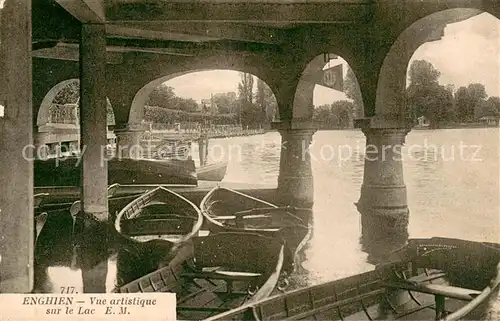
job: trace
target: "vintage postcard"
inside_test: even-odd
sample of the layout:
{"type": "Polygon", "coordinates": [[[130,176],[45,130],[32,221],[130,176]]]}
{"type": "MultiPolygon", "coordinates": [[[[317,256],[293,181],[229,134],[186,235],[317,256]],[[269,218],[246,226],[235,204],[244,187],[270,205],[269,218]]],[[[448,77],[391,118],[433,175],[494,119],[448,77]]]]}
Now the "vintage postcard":
{"type": "Polygon", "coordinates": [[[497,0],[384,0],[0,0],[0,321],[115,320],[490,320],[500,320],[500,207],[499,138],[500,102],[500,7],[497,0]]]}

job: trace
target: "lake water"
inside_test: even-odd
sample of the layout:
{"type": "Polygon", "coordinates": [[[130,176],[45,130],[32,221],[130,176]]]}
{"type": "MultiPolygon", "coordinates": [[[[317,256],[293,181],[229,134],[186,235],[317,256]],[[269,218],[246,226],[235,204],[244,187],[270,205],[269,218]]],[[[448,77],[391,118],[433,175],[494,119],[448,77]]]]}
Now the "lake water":
{"type": "MultiPolygon", "coordinates": [[[[421,237],[444,236],[479,241],[500,242],[499,189],[499,151],[500,141],[498,128],[479,129],[455,129],[420,131],[411,131],[407,136],[403,152],[405,181],[407,189],[410,218],[408,229],[410,237],[421,237]]],[[[365,271],[374,267],[366,261],[368,254],[363,252],[360,242],[361,232],[360,215],[353,203],[358,201],[363,180],[365,136],[360,130],[346,131],[320,131],[315,133],[311,149],[314,184],[314,233],[305,252],[305,261],[301,264],[307,271],[304,281],[309,284],[336,279],[365,271]]],[[[271,132],[264,135],[211,140],[210,156],[215,159],[230,160],[225,181],[277,185],[281,138],[279,133],[271,132]]],[[[499,319],[500,306],[495,308],[494,319],[499,319]]]]}
{"type": "MultiPolygon", "coordinates": [[[[499,242],[500,219],[499,214],[499,128],[475,129],[413,131],[408,134],[403,152],[405,182],[407,187],[410,218],[408,229],[409,237],[421,237],[444,236],[479,241],[499,242]]],[[[353,203],[358,201],[363,180],[365,138],[361,130],[345,131],[322,131],[315,133],[311,150],[314,181],[313,235],[304,253],[302,265],[303,272],[292,279],[291,286],[296,287],[337,279],[372,269],[373,265],[368,262],[368,254],[364,252],[361,244],[361,217],[353,203]]],[[[281,140],[279,133],[271,132],[263,135],[210,140],[209,156],[213,161],[228,160],[229,164],[225,181],[247,183],[277,185],[281,140]]],[[[80,271],[61,267],[52,267],[47,271],[55,284],[82,286],[71,282],[80,279],[80,271]]],[[[500,300],[496,300],[487,320],[500,320],[500,300]]],[[[109,263],[108,287],[113,288],[116,266],[109,263]]]]}

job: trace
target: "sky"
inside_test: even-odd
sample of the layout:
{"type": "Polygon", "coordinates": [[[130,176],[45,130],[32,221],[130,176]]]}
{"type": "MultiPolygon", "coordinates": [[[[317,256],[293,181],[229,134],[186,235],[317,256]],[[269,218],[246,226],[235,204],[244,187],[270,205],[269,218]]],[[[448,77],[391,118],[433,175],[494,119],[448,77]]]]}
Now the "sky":
{"type": "MultiPolygon", "coordinates": [[[[485,85],[486,91],[489,96],[500,96],[500,20],[489,14],[485,13],[464,21],[448,25],[445,30],[444,37],[438,41],[427,43],[418,48],[410,61],[424,59],[430,62],[441,72],[440,83],[444,85],[453,84],[455,88],[477,82],[485,85]]],[[[192,98],[198,102],[202,99],[210,98],[211,93],[238,91],[237,87],[240,80],[238,72],[227,70],[215,70],[189,74],[170,80],[166,84],[173,87],[177,95],[186,98],[192,98]]],[[[314,105],[330,104],[334,101],[346,99],[345,94],[341,92],[317,85],[314,91],[314,105]]],[[[330,67],[340,63],[346,64],[342,58],[330,61],[330,67]]]]}

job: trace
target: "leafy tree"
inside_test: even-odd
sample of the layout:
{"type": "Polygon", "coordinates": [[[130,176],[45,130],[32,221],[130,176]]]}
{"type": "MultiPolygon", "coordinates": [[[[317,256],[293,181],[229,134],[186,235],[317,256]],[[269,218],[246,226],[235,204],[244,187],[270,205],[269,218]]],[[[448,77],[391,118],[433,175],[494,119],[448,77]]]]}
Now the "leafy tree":
{"type": "Polygon", "coordinates": [[[321,105],[315,108],[314,107],[313,115],[312,119],[318,128],[323,129],[331,129],[336,127],[337,121],[332,113],[331,106],[332,105],[321,105]]]}
{"type": "Polygon", "coordinates": [[[198,106],[197,102],[190,98],[188,99],[176,96],[173,88],[164,84],[161,84],[152,91],[146,104],[146,105],[178,110],[182,110],[188,112],[194,112],[198,110],[198,106]]]}
{"type": "Polygon", "coordinates": [[[266,85],[264,89],[265,102],[266,102],[265,110],[268,121],[274,121],[278,112],[278,106],[277,101],[273,92],[270,87],[266,85]]]}
{"type": "Polygon", "coordinates": [[[72,82],[71,82],[57,93],[53,100],[54,105],[55,104],[62,104],[60,105],[69,104],[74,104],[78,102],[79,100],[80,95],[79,88],[79,82],[80,81],[76,80],[72,82]]]}
{"type": "Polygon", "coordinates": [[[261,119],[262,115],[262,111],[254,104],[250,104],[247,102],[242,102],[241,109],[241,123],[243,127],[256,128],[263,124],[262,123],[261,119]]]}
{"type": "Polygon", "coordinates": [[[257,86],[256,101],[256,105],[261,111],[260,121],[262,122],[273,121],[274,117],[277,110],[277,102],[275,98],[274,94],[270,88],[266,83],[259,79],[258,78],[257,86]]]}
{"type": "Polygon", "coordinates": [[[355,105],[352,101],[343,100],[341,101],[337,101],[330,105],[322,105],[315,108],[313,112],[313,121],[319,129],[335,129],[348,128],[352,127],[352,123],[354,116],[355,105]]]}
{"type": "Polygon", "coordinates": [[[430,63],[424,60],[415,60],[410,67],[409,74],[410,86],[427,86],[433,84],[438,84],[438,79],[440,76],[440,72],[430,63]]]}
{"type": "Polygon", "coordinates": [[[453,96],[453,88],[439,85],[438,80],[440,73],[432,64],[424,60],[415,60],[410,67],[409,76],[409,85],[406,92],[406,102],[409,108],[409,113],[415,122],[419,116],[425,116],[429,121],[431,127],[436,128],[440,122],[449,122],[454,120],[455,116],[453,96]]]}
{"type": "Polygon", "coordinates": [[[478,101],[486,98],[487,96],[486,90],[484,85],[479,83],[472,83],[474,84],[469,84],[467,88],[470,93],[470,94],[474,101],[478,101]]]}
{"type": "Polygon", "coordinates": [[[171,107],[174,105],[174,101],[176,96],[173,87],[162,84],[158,86],[150,93],[149,98],[146,103],[146,105],[153,106],[159,106],[157,107],[175,109],[171,107]]]}
{"type": "Polygon", "coordinates": [[[245,104],[252,104],[253,102],[253,84],[254,80],[252,75],[248,73],[240,73],[240,76],[241,80],[238,86],[239,94],[239,100],[243,102],[245,104]]]}
{"type": "Polygon", "coordinates": [[[353,119],[354,118],[355,104],[352,102],[345,100],[335,101],[331,106],[332,115],[333,114],[337,120],[337,128],[348,128],[352,127],[353,119]]]}
{"type": "Polygon", "coordinates": [[[178,96],[174,97],[170,110],[171,109],[180,110],[188,112],[194,112],[198,110],[198,105],[196,101],[191,98],[185,99],[186,98],[176,97],[178,96]]]}
{"type": "Polygon", "coordinates": [[[246,73],[240,73],[241,80],[237,87],[239,92],[237,113],[241,122],[244,127],[255,128],[261,126],[265,118],[265,110],[262,105],[266,103],[265,87],[268,86],[263,83],[258,84],[256,99],[258,100],[254,103],[254,99],[253,89],[254,79],[253,75],[246,73]]]}
{"type": "Polygon", "coordinates": [[[479,112],[477,110],[482,108],[481,106],[487,96],[485,88],[483,84],[474,83],[476,84],[470,84],[466,87],[460,87],[457,91],[455,95],[456,104],[457,110],[457,117],[459,121],[464,122],[472,122],[479,112]]]}
{"type": "Polygon", "coordinates": [[[256,104],[265,114],[265,107],[266,103],[265,98],[265,88],[266,84],[262,81],[263,80],[257,79],[257,91],[255,96],[256,104]]]}
{"type": "Polygon", "coordinates": [[[471,109],[470,100],[467,89],[468,88],[463,86],[458,88],[457,92],[455,94],[455,101],[457,112],[457,120],[461,122],[464,122],[471,119],[474,113],[474,111],[473,106],[471,109]]]}
{"type": "Polygon", "coordinates": [[[436,83],[433,83],[426,86],[410,86],[408,92],[408,99],[407,101],[410,106],[415,118],[422,116],[424,116],[429,120],[431,128],[436,128],[440,122],[449,122],[454,120],[455,114],[453,110],[453,96],[450,91],[446,90],[446,88],[436,83]]]}
{"type": "Polygon", "coordinates": [[[500,97],[492,96],[493,97],[489,97],[487,101],[492,104],[495,108],[497,112],[497,114],[500,114],[500,97]]]}
{"type": "Polygon", "coordinates": [[[237,98],[235,92],[228,92],[226,93],[218,93],[213,95],[213,102],[217,105],[218,113],[220,114],[224,114],[234,112],[236,108],[236,102],[237,98]]]}
{"type": "Polygon", "coordinates": [[[498,108],[500,107],[500,99],[497,97],[491,97],[487,100],[482,100],[476,105],[475,114],[475,118],[478,119],[485,116],[499,116],[500,113],[498,108]]]}

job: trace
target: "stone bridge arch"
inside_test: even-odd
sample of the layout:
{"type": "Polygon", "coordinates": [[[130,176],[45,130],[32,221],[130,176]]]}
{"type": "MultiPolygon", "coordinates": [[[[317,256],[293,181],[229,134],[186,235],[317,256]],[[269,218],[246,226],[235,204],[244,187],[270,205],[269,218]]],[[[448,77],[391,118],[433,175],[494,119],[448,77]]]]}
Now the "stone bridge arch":
{"type": "MultiPolygon", "coordinates": [[[[79,106],[80,94],[76,94],[76,101],[72,101],[56,107],[66,109],[63,114],[63,118],[69,113],[73,115],[68,119],[62,119],[64,122],[59,122],[60,119],[52,119],[51,110],[54,105],[54,99],[65,89],[72,83],[79,83],[79,78],[71,78],[59,82],[47,91],[42,100],[39,106],[34,106],[36,112],[36,123],[34,135],[35,145],[40,147],[45,145],[52,146],[58,145],[62,143],[68,144],[69,148],[76,151],[79,148],[78,143],[80,139],[79,106]]],[[[108,111],[108,125],[114,125],[114,111],[109,98],[106,98],[108,111]]],[[[109,140],[115,137],[108,137],[109,140]]]]}
{"type": "Polygon", "coordinates": [[[152,90],[162,82],[187,74],[195,72],[214,70],[230,70],[249,73],[259,78],[269,85],[275,94],[276,92],[273,82],[269,81],[274,65],[275,56],[258,53],[236,54],[206,53],[206,54],[190,57],[173,56],[169,57],[156,57],[152,60],[148,57],[136,57],[119,66],[115,66],[111,74],[107,77],[111,87],[118,89],[107,94],[115,107],[116,124],[123,127],[135,126],[142,121],[143,106],[152,90]],[[130,74],[130,70],[136,70],[134,74],[130,74]]]}
{"type": "MultiPolygon", "coordinates": [[[[69,85],[74,82],[79,83],[79,78],[72,78],[61,81],[50,89],[43,98],[37,112],[37,119],[36,124],[39,129],[49,123],[50,112],[50,108],[54,100],[59,93],[69,85]]],[[[112,105],[108,97],[107,102],[108,106],[111,105],[111,109],[107,111],[111,113],[110,117],[113,119],[112,122],[114,122],[114,112],[112,105]]],[[[75,123],[75,128],[79,127],[79,123],[75,123]]],[[[81,98],[78,97],[77,104],[81,98]]]]}
{"type": "Polygon", "coordinates": [[[44,96],[38,109],[37,118],[36,124],[39,130],[49,123],[50,112],[50,108],[56,96],[65,88],[69,85],[74,82],[80,81],[76,78],[71,78],[73,79],[68,79],[60,82],[51,88],[44,96]]]}
{"type": "Polygon", "coordinates": [[[248,71],[249,68],[200,68],[202,69],[188,70],[182,71],[163,76],[155,79],[149,82],[140,88],[136,93],[132,101],[128,118],[128,125],[131,127],[139,127],[143,119],[144,115],[144,107],[152,91],[156,88],[161,84],[170,80],[187,75],[192,73],[217,70],[245,72],[251,74],[261,80],[268,85],[275,96],[276,96],[272,88],[266,81],[266,80],[253,73],[248,71]]]}
{"type": "Polygon", "coordinates": [[[403,31],[395,40],[385,58],[381,67],[378,80],[375,108],[375,124],[380,120],[384,123],[378,127],[403,127],[408,126],[409,118],[408,111],[405,105],[404,98],[406,87],[408,65],[415,51],[422,45],[427,42],[440,40],[444,35],[444,28],[448,24],[462,21],[485,12],[481,9],[469,8],[454,8],[432,13],[414,22],[403,31]]]}

